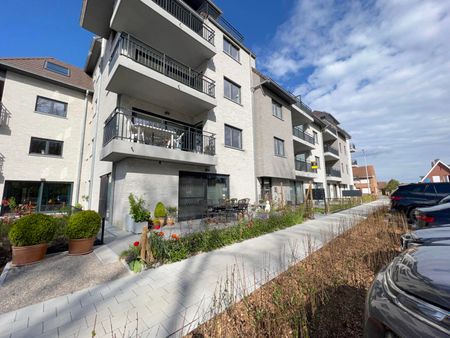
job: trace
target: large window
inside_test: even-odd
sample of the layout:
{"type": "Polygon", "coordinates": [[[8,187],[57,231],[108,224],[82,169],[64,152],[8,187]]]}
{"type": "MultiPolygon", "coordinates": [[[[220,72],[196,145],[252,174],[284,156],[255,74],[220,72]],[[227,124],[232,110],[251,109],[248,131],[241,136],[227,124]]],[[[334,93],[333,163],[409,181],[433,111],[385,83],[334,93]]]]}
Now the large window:
{"type": "Polygon", "coordinates": [[[63,146],[63,141],[58,141],[38,138],[32,137],[31,140],[29,153],[32,154],[51,155],[58,156],[62,156],[63,146]]]}
{"type": "Polygon", "coordinates": [[[229,99],[235,102],[240,104],[241,102],[241,87],[238,85],[225,78],[224,81],[224,96],[229,99]]]}
{"type": "Polygon", "coordinates": [[[318,133],[315,131],[313,131],[313,133],[314,143],[316,144],[320,143],[318,141],[318,133]]]}
{"type": "Polygon", "coordinates": [[[62,117],[66,117],[67,113],[67,103],[62,102],[39,96],[38,96],[36,101],[36,105],[35,110],[37,112],[54,115],[62,117]]]}
{"type": "Polygon", "coordinates": [[[280,156],[285,156],[284,144],[284,140],[274,137],[274,147],[275,155],[280,156]]]}
{"type": "Polygon", "coordinates": [[[283,118],[282,113],[282,105],[277,102],[273,100],[272,101],[272,112],[273,116],[277,117],[277,118],[281,119],[283,118]]]}
{"type": "Polygon", "coordinates": [[[228,125],[225,125],[225,145],[231,147],[239,149],[242,149],[242,130],[232,127],[228,125]]]}
{"type": "Polygon", "coordinates": [[[224,38],[223,43],[223,48],[224,52],[230,56],[237,61],[240,61],[239,48],[237,47],[228,40],[229,39],[224,38]]]}

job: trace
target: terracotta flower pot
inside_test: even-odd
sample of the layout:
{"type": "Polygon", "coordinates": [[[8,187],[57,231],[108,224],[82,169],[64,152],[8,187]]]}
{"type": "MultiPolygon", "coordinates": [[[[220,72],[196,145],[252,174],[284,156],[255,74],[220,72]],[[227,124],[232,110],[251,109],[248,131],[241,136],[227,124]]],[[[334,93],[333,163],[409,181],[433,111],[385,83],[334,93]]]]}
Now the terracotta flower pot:
{"type": "Polygon", "coordinates": [[[69,242],[69,255],[83,255],[91,253],[93,251],[93,247],[95,239],[95,237],[91,238],[85,239],[70,239],[69,242]]]}
{"type": "Polygon", "coordinates": [[[45,256],[47,250],[48,244],[37,244],[39,245],[28,246],[24,246],[20,247],[12,246],[12,264],[16,266],[28,265],[42,260],[45,256]]]}

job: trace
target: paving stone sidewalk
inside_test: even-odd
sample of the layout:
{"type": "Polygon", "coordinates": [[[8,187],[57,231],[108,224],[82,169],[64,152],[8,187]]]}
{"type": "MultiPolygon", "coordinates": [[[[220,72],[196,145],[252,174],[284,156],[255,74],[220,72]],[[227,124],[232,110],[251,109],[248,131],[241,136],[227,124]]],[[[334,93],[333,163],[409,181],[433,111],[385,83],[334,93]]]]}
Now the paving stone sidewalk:
{"type": "Polygon", "coordinates": [[[90,337],[95,324],[96,337],[136,337],[136,332],[141,337],[179,337],[194,329],[198,325],[214,315],[213,308],[219,309],[241,299],[243,295],[251,292],[284,271],[291,265],[299,261],[363,219],[371,212],[388,202],[380,200],[314,220],[307,221],[289,228],[236,244],[211,252],[201,254],[177,263],[164,265],[158,268],[62,296],[26,307],[0,316],[0,338],[31,337],[90,337]]]}

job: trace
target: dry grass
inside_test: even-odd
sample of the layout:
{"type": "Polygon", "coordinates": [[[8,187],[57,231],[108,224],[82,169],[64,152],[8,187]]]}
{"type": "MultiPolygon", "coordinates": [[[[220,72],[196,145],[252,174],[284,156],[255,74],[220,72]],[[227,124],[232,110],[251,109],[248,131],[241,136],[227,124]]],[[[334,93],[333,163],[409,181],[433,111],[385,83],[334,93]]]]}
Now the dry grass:
{"type": "Polygon", "coordinates": [[[398,254],[400,235],[406,231],[406,223],[404,219],[387,217],[385,209],[375,213],[325,246],[242,300],[197,328],[189,337],[196,338],[207,337],[362,337],[365,294],[375,275],[381,267],[391,260],[398,254]]]}

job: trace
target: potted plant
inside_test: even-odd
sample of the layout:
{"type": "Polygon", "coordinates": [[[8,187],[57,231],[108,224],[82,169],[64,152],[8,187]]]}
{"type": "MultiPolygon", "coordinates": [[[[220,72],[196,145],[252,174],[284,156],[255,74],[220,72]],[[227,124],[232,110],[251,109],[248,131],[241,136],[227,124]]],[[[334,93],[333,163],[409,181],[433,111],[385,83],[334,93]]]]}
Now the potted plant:
{"type": "Polygon", "coordinates": [[[158,218],[154,218],[152,222],[153,226],[152,228],[155,230],[159,230],[161,228],[161,224],[159,219],[158,218]]]}
{"type": "Polygon", "coordinates": [[[167,225],[174,225],[177,212],[177,208],[175,207],[167,207],[167,225]]]}
{"type": "Polygon", "coordinates": [[[155,218],[159,219],[161,227],[165,225],[165,219],[167,215],[167,211],[163,203],[162,202],[158,202],[156,205],[154,212],[154,214],[155,218]]]}
{"type": "Polygon", "coordinates": [[[32,214],[23,217],[14,222],[9,232],[8,236],[12,246],[12,264],[18,266],[30,264],[42,260],[46,254],[48,243],[52,241],[55,235],[57,227],[57,223],[53,217],[42,214],[32,214]]]}
{"type": "Polygon", "coordinates": [[[85,211],[81,211],[74,214],[70,217],[65,231],[65,235],[69,240],[69,255],[82,255],[90,253],[93,251],[93,246],[95,238],[101,227],[101,217],[97,212],[90,210],[85,211]]]}
{"type": "Polygon", "coordinates": [[[151,214],[145,207],[145,202],[142,197],[137,198],[132,193],[128,196],[130,206],[129,217],[127,221],[127,231],[135,233],[141,233],[144,226],[148,225],[149,219],[150,221],[151,214]]]}

